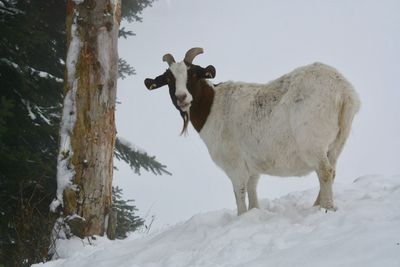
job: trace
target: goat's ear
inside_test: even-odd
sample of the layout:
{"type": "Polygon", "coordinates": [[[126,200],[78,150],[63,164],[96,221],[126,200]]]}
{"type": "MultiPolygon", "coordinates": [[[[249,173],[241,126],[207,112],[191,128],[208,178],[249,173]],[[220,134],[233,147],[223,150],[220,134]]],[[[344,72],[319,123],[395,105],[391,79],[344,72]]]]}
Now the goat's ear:
{"type": "Polygon", "coordinates": [[[167,84],[166,74],[162,74],[154,79],[149,78],[145,79],[144,83],[147,88],[147,89],[151,90],[156,89],[163,86],[167,84]]]}
{"type": "Polygon", "coordinates": [[[199,75],[198,73],[199,77],[199,78],[203,78],[207,79],[211,78],[215,78],[216,74],[216,70],[214,66],[210,65],[205,68],[203,68],[201,69],[199,75]]]}

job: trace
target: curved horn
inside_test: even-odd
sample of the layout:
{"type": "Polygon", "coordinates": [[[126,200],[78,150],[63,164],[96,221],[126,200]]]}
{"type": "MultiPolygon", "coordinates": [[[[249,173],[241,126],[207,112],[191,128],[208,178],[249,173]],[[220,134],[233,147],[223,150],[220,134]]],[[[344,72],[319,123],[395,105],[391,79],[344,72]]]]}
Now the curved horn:
{"type": "Polygon", "coordinates": [[[204,49],[199,47],[195,47],[188,50],[185,55],[184,62],[187,64],[192,64],[193,59],[199,54],[201,54],[205,51],[202,50],[204,49]]]}
{"type": "Polygon", "coordinates": [[[170,67],[172,63],[175,63],[175,59],[174,58],[171,54],[167,53],[169,54],[165,54],[162,59],[163,61],[168,63],[168,64],[170,67]]]}

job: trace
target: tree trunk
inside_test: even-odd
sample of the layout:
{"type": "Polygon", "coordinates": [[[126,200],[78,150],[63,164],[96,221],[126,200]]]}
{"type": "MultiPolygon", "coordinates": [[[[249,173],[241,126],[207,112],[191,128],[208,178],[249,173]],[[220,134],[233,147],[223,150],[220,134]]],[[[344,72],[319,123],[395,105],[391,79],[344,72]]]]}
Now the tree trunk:
{"type": "Polygon", "coordinates": [[[66,62],[65,93],[61,131],[60,153],[58,159],[58,192],[56,201],[63,206],[64,217],[74,222],[70,226],[73,233],[78,236],[103,235],[107,230],[109,214],[111,213],[114,142],[116,131],[114,117],[116,99],[117,67],[118,60],[117,43],[120,18],[120,0],[68,0],[67,7],[67,37],[68,49],[66,62]],[[76,223],[79,217],[81,223],[76,223]]]}

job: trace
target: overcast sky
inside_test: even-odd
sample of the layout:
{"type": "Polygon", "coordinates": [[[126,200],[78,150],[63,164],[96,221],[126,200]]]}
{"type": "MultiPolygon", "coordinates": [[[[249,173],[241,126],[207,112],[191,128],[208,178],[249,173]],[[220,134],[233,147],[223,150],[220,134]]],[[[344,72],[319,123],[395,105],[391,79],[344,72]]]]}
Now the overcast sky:
{"type": "MultiPolygon", "coordinates": [[[[214,83],[229,80],[252,82],[268,82],[300,66],[318,61],[334,66],[353,84],[360,96],[362,107],[354,122],[352,132],[338,163],[336,181],[340,183],[350,183],[357,177],[368,174],[378,174],[389,175],[400,174],[400,87],[400,0],[301,0],[259,1],[205,0],[159,0],[143,12],[143,22],[123,26],[136,33],[135,37],[120,41],[118,54],[135,67],[137,75],[119,81],[118,92],[117,121],[118,134],[157,157],[159,161],[167,165],[173,176],[156,176],[144,172],[138,177],[125,164],[117,163],[119,171],[115,172],[114,183],[124,189],[125,198],[134,198],[142,216],[156,215],[156,226],[162,226],[184,220],[197,213],[224,208],[232,209],[236,208],[232,186],[229,179],[211,160],[206,148],[195,130],[191,126],[188,137],[179,137],[183,120],[169,99],[167,86],[151,92],[142,84],[145,78],[153,78],[164,72],[168,65],[160,59],[166,53],[172,53],[179,62],[189,48],[198,46],[204,48],[205,53],[195,58],[194,63],[204,66],[212,64],[216,67],[217,73],[214,83]]],[[[274,178],[263,176],[258,186],[259,198],[274,198],[292,191],[315,187],[317,192],[318,182],[315,173],[303,178],[274,178]]]]}

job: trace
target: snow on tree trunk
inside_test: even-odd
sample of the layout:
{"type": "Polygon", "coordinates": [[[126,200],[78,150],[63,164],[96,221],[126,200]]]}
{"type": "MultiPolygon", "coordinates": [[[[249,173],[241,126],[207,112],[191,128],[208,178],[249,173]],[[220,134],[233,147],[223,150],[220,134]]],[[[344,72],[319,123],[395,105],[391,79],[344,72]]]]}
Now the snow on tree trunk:
{"type": "Polygon", "coordinates": [[[120,0],[68,0],[67,7],[67,23],[68,49],[66,63],[65,96],[60,133],[60,149],[58,159],[57,181],[58,181],[57,197],[50,206],[54,212],[61,204],[64,218],[69,218],[75,222],[70,224],[73,234],[80,236],[101,235],[107,232],[108,220],[112,203],[113,156],[116,131],[114,117],[116,94],[118,54],[117,49],[118,32],[120,21],[120,0]],[[76,224],[76,218],[80,218],[79,226],[72,229],[72,225],[76,224]]]}

